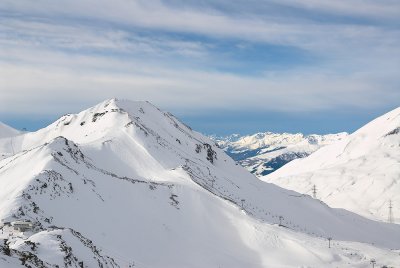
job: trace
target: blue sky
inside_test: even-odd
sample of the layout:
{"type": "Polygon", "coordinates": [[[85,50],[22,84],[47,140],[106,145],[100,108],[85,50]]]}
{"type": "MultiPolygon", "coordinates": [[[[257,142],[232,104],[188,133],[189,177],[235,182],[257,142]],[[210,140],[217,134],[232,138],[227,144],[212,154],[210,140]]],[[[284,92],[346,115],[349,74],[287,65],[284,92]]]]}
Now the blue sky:
{"type": "Polygon", "coordinates": [[[354,130],[375,117],[399,106],[400,94],[400,3],[395,0],[337,0],[333,1],[307,0],[248,0],[227,1],[223,0],[203,1],[102,0],[20,1],[3,0],[0,4],[0,120],[17,128],[25,127],[32,130],[42,127],[66,113],[78,112],[105,99],[114,97],[135,100],[148,100],[161,108],[172,112],[194,128],[208,134],[250,133],[261,131],[324,133],[354,130]]]}

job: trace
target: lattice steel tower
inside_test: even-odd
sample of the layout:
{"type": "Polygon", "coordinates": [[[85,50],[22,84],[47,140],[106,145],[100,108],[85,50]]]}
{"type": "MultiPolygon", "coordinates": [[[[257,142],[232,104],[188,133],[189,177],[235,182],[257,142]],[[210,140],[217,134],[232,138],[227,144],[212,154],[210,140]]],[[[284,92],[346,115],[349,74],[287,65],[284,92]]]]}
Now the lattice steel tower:
{"type": "Polygon", "coordinates": [[[316,199],[316,196],[317,190],[315,185],[314,184],[312,190],[313,194],[313,198],[316,199]]]}
{"type": "Polygon", "coordinates": [[[393,214],[392,208],[393,210],[392,200],[389,200],[389,208],[388,221],[389,223],[393,223],[394,219],[393,214]]]}

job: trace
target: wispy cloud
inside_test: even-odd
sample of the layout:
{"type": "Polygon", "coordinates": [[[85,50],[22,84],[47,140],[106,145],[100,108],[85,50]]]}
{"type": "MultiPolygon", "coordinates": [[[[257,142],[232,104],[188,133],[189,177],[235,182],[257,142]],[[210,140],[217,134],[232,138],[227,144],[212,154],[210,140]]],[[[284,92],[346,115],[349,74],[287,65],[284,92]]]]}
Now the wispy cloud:
{"type": "Polygon", "coordinates": [[[398,20],[398,18],[400,7],[400,3],[395,0],[373,1],[375,0],[342,0],[330,1],[308,0],[280,0],[279,3],[309,10],[319,12],[324,11],[324,12],[338,15],[357,16],[361,16],[367,18],[376,18],[393,20],[398,20]]]}
{"type": "MultiPolygon", "coordinates": [[[[385,90],[383,97],[381,85],[386,78],[380,73],[343,74],[321,73],[316,73],[311,70],[290,72],[283,74],[266,74],[261,77],[248,77],[231,74],[210,72],[195,70],[170,69],[147,64],[143,61],[132,63],[122,60],[109,61],[105,58],[76,57],[60,58],[63,66],[54,68],[50,66],[38,67],[34,65],[3,65],[2,73],[5,77],[1,80],[8,88],[2,96],[4,103],[13,103],[13,108],[16,112],[27,113],[27,108],[32,109],[28,104],[34,102],[38,106],[35,111],[28,111],[36,114],[53,113],[62,108],[64,113],[68,111],[67,107],[75,106],[78,110],[87,104],[116,96],[133,99],[150,100],[166,108],[183,109],[189,112],[195,112],[201,109],[244,109],[248,108],[264,110],[285,111],[298,111],[321,110],[339,107],[355,107],[378,106],[400,98],[399,91],[395,88],[385,90]],[[66,107],[57,105],[49,106],[48,103],[63,103],[66,107]],[[140,67],[139,71],[128,71],[138,69],[138,63],[140,67]]],[[[0,112],[7,113],[10,107],[2,106],[0,112]]]]}
{"type": "Polygon", "coordinates": [[[250,1],[130,1],[126,0],[14,1],[3,0],[0,5],[0,114],[26,113],[27,104],[34,101],[37,105],[28,112],[35,114],[66,112],[73,104],[79,109],[90,103],[114,96],[133,99],[147,99],[166,108],[183,109],[194,112],[199,109],[233,109],[253,109],[283,111],[317,111],[339,107],[361,107],[382,106],[395,103],[400,97],[400,57],[398,51],[400,43],[400,11],[397,1],[386,0],[378,2],[361,0],[337,1],[292,0],[250,1]]]}

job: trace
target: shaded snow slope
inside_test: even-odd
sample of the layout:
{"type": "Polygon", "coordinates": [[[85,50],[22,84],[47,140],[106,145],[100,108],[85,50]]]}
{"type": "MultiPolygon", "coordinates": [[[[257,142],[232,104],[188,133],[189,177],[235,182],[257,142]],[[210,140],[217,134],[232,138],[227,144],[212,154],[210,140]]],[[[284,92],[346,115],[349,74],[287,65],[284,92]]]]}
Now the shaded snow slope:
{"type": "Polygon", "coordinates": [[[211,138],[216,141],[220,148],[221,148],[236,161],[257,176],[264,176],[280,168],[291,161],[298,158],[304,158],[320,148],[327,145],[342,139],[349,134],[343,133],[323,135],[305,135],[298,133],[297,134],[264,132],[266,133],[257,133],[253,135],[243,136],[235,134],[225,137],[220,137],[212,136],[211,138]]]}
{"type": "Polygon", "coordinates": [[[350,265],[364,267],[372,257],[379,257],[381,263],[393,265],[399,261],[398,253],[384,248],[400,248],[400,226],[371,221],[349,212],[330,208],[324,204],[309,197],[260,181],[237,164],[206,138],[187,127],[170,114],[160,111],[149,103],[109,100],[76,115],[64,116],[45,129],[17,137],[16,143],[19,153],[0,161],[0,220],[4,222],[16,220],[30,220],[36,225],[35,232],[24,234],[22,238],[10,236],[6,228],[0,238],[4,257],[0,257],[0,261],[10,266],[19,264],[15,259],[24,258],[31,263],[43,263],[44,267],[55,265],[71,267],[94,267],[126,267],[133,263],[138,267],[295,267],[302,265],[321,267],[350,265]],[[333,237],[336,242],[331,250],[327,248],[326,237],[333,237]],[[279,215],[285,227],[278,227],[279,215]],[[375,243],[374,247],[358,242],[375,243]]]}
{"type": "Polygon", "coordinates": [[[333,207],[340,207],[350,210],[367,217],[384,221],[388,220],[389,212],[389,200],[392,200],[393,206],[392,212],[395,221],[400,223],[400,107],[374,120],[341,141],[325,147],[306,158],[293,161],[275,172],[261,179],[274,183],[286,188],[295,190],[301,193],[311,193],[311,188],[316,184],[317,192],[317,197],[333,207]]]}

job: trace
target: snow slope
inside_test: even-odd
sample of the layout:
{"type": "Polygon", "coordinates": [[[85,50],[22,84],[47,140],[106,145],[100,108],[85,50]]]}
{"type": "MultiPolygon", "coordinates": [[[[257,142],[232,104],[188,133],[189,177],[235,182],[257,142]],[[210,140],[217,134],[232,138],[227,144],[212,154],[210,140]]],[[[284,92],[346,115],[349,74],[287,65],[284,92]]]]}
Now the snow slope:
{"type": "Polygon", "coordinates": [[[295,134],[285,133],[278,133],[266,132],[264,133],[257,133],[253,135],[243,136],[235,134],[225,137],[212,136],[211,138],[216,141],[220,148],[221,148],[236,161],[257,176],[263,176],[273,172],[294,159],[305,157],[322,147],[342,139],[349,134],[343,133],[323,135],[316,135],[314,134],[306,136],[300,133],[295,134]]]}
{"type": "Polygon", "coordinates": [[[161,111],[147,102],[131,102],[112,99],[75,115],[66,115],[45,129],[17,137],[15,143],[19,153],[0,161],[0,220],[4,222],[16,220],[29,220],[35,223],[35,232],[12,237],[6,228],[0,236],[0,250],[4,255],[0,260],[9,267],[18,267],[23,259],[35,267],[50,267],[54,265],[70,267],[128,267],[133,264],[137,267],[294,267],[301,265],[332,267],[342,266],[365,267],[373,256],[382,264],[394,265],[400,262],[399,253],[388,248],[400,249],[400,226],[372,221],[343,210],[333,209],[314,199],[261,181],[236,164],[207,138],[187,127],[170,114],[161,111]],[[334,237],[333,249],[327,248],[326,237],[334,237]],[[281,215],[284,227],[277,226],[281,215]]]}
{"type": "Polygon", "coordinates": [[[21,132],[1,122],[0,123],[0,139],[5,138],[13,137],[18,135],[22,133],[21,132]]]}
{"type": "Polygon", "coordinates": [[[2,159],[9,156],[13,154],[13,149],[14,151],[13,144],[13,138],[23,133],[1,122],[0,123],[0,159],[2,159]]]}
{"type": "Polygon", "coordinates": [[[389,212],[389,199],[393,204],[392,214],[395,222],[400,223],[400,107],[372,121],[343,140],[325,147],[306,158],[293,161],[275,172],[261,179],[274,183],[286,188],[295,190],[301,193],[311,194],[311,188],[316,185],[318,198],[331,206],[344,208],[369,218],[384,221],[388,220],[389,212]]]}

